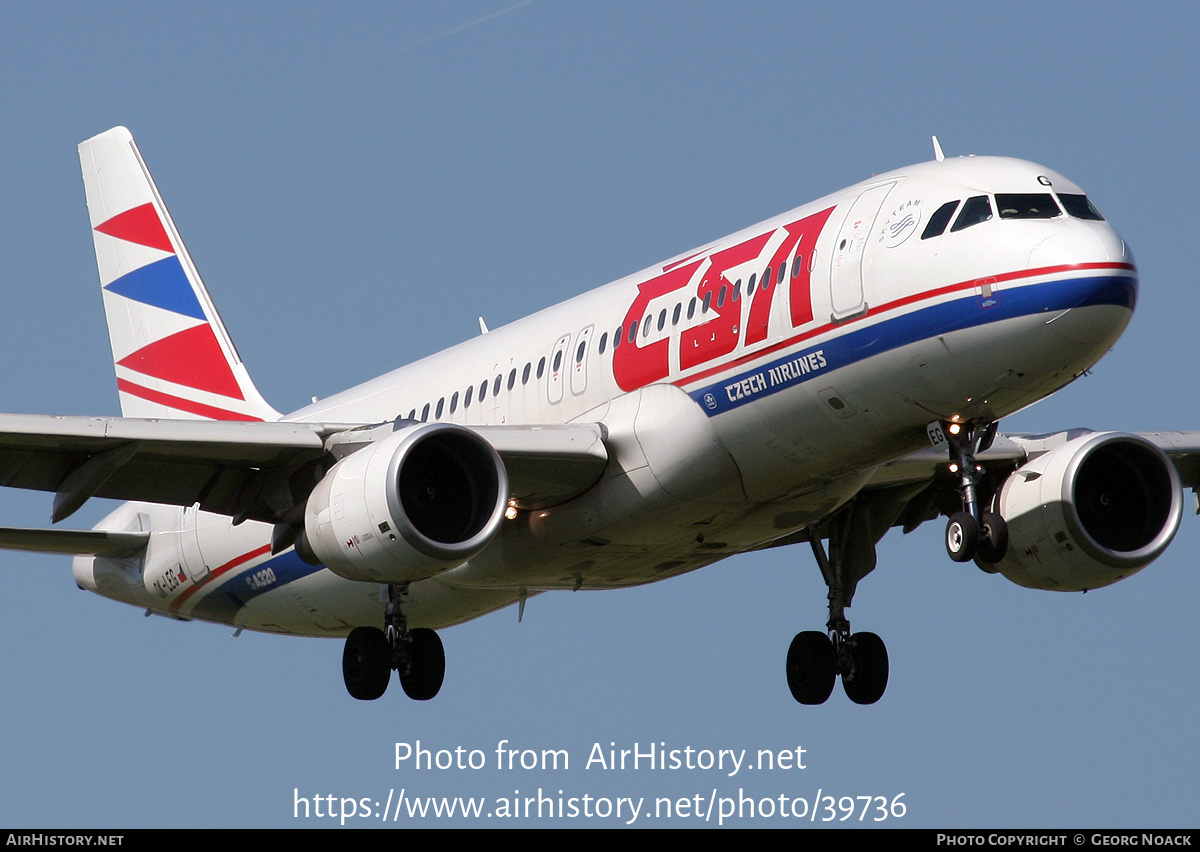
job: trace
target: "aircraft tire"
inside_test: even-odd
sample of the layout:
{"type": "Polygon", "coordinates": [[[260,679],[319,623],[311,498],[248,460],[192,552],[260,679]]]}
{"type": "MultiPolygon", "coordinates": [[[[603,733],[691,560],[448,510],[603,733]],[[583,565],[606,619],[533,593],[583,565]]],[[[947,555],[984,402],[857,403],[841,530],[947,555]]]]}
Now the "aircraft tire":
{"type": "Polygon", "coordinates": [[[795,636],[789,648],[786,667],[788,685],[795,700],[801,704],[816,705],[824,703],[831,695],[836,678],[837,659],[832,643],[825,633],[817,631],[802,631],[795,636]]]}
{"type": "Polygon", "coordinates": [[[427,628],[415,628],[410,633],[410,662],[406,670],[402,670],[399,674],[402,687],[407,695],[414,700],[430,700],[436,696],[443,682],[445,670],[445,658],[444,649],[440,638],[434,630],[427,628]]]}
{"type": "Polygon", "coordinates": [[[853,645],[851,651],[853,662],[853,670],[849,676],[844,674],[842,680],[844,690],[852,702],[862,705],[869,705],[877,702],[885,692],[889,673],[889,663],[886,648],[882,640],[874,633],[865,632],[855,634],[852,638],[853,645]]]}
{"type": "Polygon", "coordinates": [[[383,631],[373,627],[357,627],[346,638],[343,656],[343,675],[347,690],[352,697],[359,700],[375,700],[382,696],[386,690],[390,679],[392,655],[391,648],[383,631]]]}
{"type": "Polygon", "coordinates": [[[976,558],[984,563],[993,564],[1000,562],[1006,554],[1008,543],[1008,537],[1007,524],[1001,516],[992,512],[984,512],[981,516],[981,527],[977,547],[976,558]]]}
{"type": "Polygon", "coordinates": [[[946,529],[946,545],[947,553],[954,562],[969,562],[974,558],[978,548],[979,537],[979,527],[971,515],[965,512],[957,512],[950,517],[946,529]]]}

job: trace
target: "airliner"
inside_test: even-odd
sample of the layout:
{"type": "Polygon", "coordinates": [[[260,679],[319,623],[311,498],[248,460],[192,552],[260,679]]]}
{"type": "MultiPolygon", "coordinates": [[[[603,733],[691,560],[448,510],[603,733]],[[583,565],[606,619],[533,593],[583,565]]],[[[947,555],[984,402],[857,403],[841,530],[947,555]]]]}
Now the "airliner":
{"type": "Polygon", "coordinates": [[[0,485],[53,492],[52,524],[65,520],[93,496],[125,501],[92,530],[0,528],[0,547],[71,554],[78,586],[160,615],[273,633],[344,638],[343,675],[350,696],[369,701],[384,694],[394,670],[406,695],[424,701],[438,694],[446,668],[438,631],[553,590],[612,589],[665,580],[743,552],[792,545],[809,549],[828,590],[826,628],[800,631],[781,660],[791,694],[801,704],[823,704],[839,679],[850,701],[871,705],[884,695],[890,669],[885,644],[875,633],[852,630],[846,613],[886,531],[945,518],[946,556],[1033,589],[1087,592],[1143,569],[1168,547],[1182,519],[1182,489],[1200,480],[1200,444],[1195,433],[1060,432],[1036,435],[1001,434],[998,421],[1059,390],[1090,369],[1123,333],[1135,305],[1139,279],[1130,250],[1081,187],[1044,166],[1006,157],[946,157],[934,138],[934,160],[869,179],[499,328],[486,327],[469,340],[284,416],[269,405],[252,382],[129,131],[119,126],[81,143],[79,151],[122,417],[0,416],[0,485]]]}

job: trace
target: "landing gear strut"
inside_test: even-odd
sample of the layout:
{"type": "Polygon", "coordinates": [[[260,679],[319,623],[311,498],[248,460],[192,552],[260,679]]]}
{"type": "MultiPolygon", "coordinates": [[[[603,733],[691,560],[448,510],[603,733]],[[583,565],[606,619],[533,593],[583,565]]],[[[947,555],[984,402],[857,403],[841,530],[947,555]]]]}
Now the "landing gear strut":
{"type": "Polygon", "coordinates": [[[405,693],[414,700],[429,700],[436,696],[443,682],[445,667],[444,649],[436,632],[427,628],[408,629],[401,607],[402,598],[408,590],[405,585],[390,584],[384,631],[375,627],[357,627],[347,637],[343,657],[343,674],[347,690],[352,697],[361,700],[374,700],[382,696],[387,688],[392,670],[396,670],[405,693]]]}
{"type": "Polygon", "coordinates": [[[942,422],[941,427],[949,446],[951,471],[958,474],[960,482],[959,487],[963,510],[950,515],[946,530],[946,550],[952,560],[964,563],[977,558],[984,563],[995,563],[1002,560],[1006,552],[1008,540],[1007,527],[1000,514],[980,509],[977,487],[984,469],[976,463],[975,454],[988,450],[994,440],[998,423],[994,421],[977,428],[976,423],[942,422]]]}
{"type": "Polygon", "coordinates": [[[826,632],[806,631],[797,634],[789,648],[786,668],[788,684],[795,701],[810,705],[823,704],[831,695],[836,678],[840,675],[845,693],[856,704],[873,704],[881,698],[886,688],[889,670],[887,651],[883,641],[873,633],[852,633],[845,615],[858,581],[875,567],[874,543],[877,539],[873,530],[871,504],[866,502],[854,502],[835,515],[828,523],[831,556],[826,555],[819,529],[810,529],[810,544],[828,588],[829,614],[826,632]]]}

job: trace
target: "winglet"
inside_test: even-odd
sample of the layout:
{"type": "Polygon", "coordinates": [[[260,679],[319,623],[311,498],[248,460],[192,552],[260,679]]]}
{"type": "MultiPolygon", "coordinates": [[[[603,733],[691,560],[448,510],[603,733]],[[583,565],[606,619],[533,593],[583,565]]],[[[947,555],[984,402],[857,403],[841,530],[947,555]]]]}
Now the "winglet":
{"type": "Polygon", "coordinates": [[[134,417],[234,420],[278,420],[281,416],[258,393],[187,251],[129,130],[118,126],[79,144],[79,153],[123,416],[134,417]]]}
{"type": "Polygon", "coordinates": [[[944,160],[945,156],[936,135],[932,135],[932,140],[936,161],[940,162],[944,160]]]}

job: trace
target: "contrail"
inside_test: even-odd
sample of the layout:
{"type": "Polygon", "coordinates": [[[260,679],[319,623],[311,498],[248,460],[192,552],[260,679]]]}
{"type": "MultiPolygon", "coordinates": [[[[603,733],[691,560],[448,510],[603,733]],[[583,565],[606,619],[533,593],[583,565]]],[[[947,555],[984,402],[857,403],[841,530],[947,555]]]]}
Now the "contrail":
{"type": "Polygon", "coordinates": [[[535,0],[521,0],[521,2],[450,29],[424,38],[403,46],[389,55],[394,56],[402,54],[424,46],[435,41],[451,36],[511,12],[517,9],[535,2],[535,0]]]}

